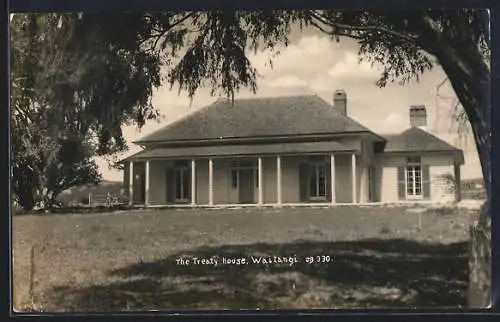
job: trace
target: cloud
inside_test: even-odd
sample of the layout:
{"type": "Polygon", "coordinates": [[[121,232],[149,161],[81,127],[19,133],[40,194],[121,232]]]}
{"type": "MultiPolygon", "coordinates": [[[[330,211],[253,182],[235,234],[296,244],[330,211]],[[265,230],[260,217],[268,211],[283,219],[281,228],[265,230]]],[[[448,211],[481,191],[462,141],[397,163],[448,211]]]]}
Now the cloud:
{"type": "Polygon", "coordinates": [[[409,121],[408,116],[402,112],[394,112],[385,117],[382,121],[378,123],[380,132],[384,132],[383,129],[385,129],[385,133],[393,133],[400,132],[408,128],[409,121]]]}
{"type": "Polygon", "coordinates": [[[322,75],[318,75],[315,79],[310,82],[310,85],[311,89],[318,93],[324,93],[329,92],[327,93],[333,94],[334,90],[343,88],[343,86],[341,86],[341,81],[342,80],[333,78],[326,74],[322,75]]]}
{"type": "Polygon", "coordinates": [[[332,77],[349,78],[371,78],[376,79],[380,75],[381,69],[376,65],[372,67],[371,63],[364,61],[360,62],[357,54],[353,52],[345,52],[342,60],[336,63],[333,67],[328,70],[328,75],[332,77]]]}
{"type": "MultiPolygon", "coordinates": [[[[315,75],[319,72],[324,72],[325,65],[332,65],[342,57],[345,49],[341,48],[326,36],[318,35],[308,35],[300,38],[297,42],[279,50],[279,54],[273,57],[273,53],[268,50],[260,51],[254,54],[249,55],[249,59],[258,72],[265,77],[268,76],[274,76],[299,70],[302,74],[295,76],[311,75],[315,75]],[[272,69],[269,63],[270,58],[273,62],[272,69]]],[[[348,47],[353,46],[352,42],[347,41],[344,45],[348,47]]]]}
{"type": "Polygon", "coordinates": [[[326,54],[324,50],[327,49],[338,50],[338,46],[336,49],[333,43],[328,37],[324,36],[313,35],[311,36],[307,36],[300,39],[298,43],[295,47],[297,51],[299,51],[303,55],[307,55],[309,59],[314,56],[323,56],[326,54]]]}
{"type": "Polygon", "coordinates": [[[265,81],[265,85],[266,85],[273,88],[281,88],[300,87],[306,87],[309,85],[308,84],[305,80],[301,79],[294,75],[284,75],[286,76],[282,76],[270,81],[265,81]]]}

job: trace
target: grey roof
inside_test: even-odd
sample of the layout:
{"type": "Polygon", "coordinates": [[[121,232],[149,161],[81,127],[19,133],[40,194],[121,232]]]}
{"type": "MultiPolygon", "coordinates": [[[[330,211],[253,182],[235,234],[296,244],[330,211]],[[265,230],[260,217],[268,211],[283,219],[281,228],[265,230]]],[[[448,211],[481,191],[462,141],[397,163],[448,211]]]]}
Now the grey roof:
{"type": "Polygon", "coordinates": [[[225,100],[220,100],[147,136],[136,141],[137,143],[188,140],[205,140],[225,138],[235,138],[281,136],[312,134],[331,134],[351,132],[371,132],[366,128],[347,116],[335,111],[331,105],[317,95],[291,96],[249,99],[238,99],[234,101],[234,105],[225,100]]]}
{"type": "Polygon", "coordinates": [[[399,134],[393,135],[384,135],[387,141],[384,152],[422,152],[445,151],[460,151],[459,149],[452,145],[421,129],[417,127],[413,127],[407,130],[406,130],[399,134]]]}
{"type": "Polygon", "coordinates": [[[270,144],[224,145],[203,146],[197,147],[161,148],[144,150],[133,155],[121,161],[121,162],[144,159],[167,158],[185,158],[217,156],[232,156],[255,155],[266,155],[308,153],[320,153],[350,151],[354,151],[358,149],[353,145],[344,144],[334,141],[326,142],[310,142],[292,143],[270,144]]]}

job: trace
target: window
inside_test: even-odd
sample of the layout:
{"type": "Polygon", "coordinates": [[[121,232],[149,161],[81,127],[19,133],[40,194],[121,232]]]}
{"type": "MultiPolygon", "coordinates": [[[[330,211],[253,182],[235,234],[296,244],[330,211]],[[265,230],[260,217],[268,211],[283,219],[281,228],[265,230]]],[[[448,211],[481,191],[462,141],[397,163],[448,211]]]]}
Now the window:
{"type": "Polygon", "coordinates": [[[239,174],[240,170],[253,170],[254,176],[255,186],[258,187],[258,174],[256,161],[251,159],[238,159],[240,160],[235,160],[231,161],[231,187],[234,188],[238,188],[239,186],[239,179],[240,181],[239,174]]]}
{"type": "Polygon", "coordinates": [[[187,201],[190,196],[190,174],[187,167],[176,167],[174,169],[175,191],[175,199],[178,201],[187,201]]]}
{"type": "Polygon", "coordinates": [[[238,186],[238,170],[234,169],[232,169],[231,172],[231,187],[233,188],[237,188],[238,186]]]}
{"type": "Polygon", "coordinates": [[[407,157],[407,165],[405,170],[406,176],[405,174],[406,195],[408,199],[413,199],[413,198],[417,199],[422,197],[422,167],[420,157],[407,157]]]}
{"type": "Polygon", "coordinates": [[[311,199],[324,199],[326,196],[326,167],[325,163],[311,163],[310,166],[310,175],[309,180],[310,188],[310,195],[311,199]]]}

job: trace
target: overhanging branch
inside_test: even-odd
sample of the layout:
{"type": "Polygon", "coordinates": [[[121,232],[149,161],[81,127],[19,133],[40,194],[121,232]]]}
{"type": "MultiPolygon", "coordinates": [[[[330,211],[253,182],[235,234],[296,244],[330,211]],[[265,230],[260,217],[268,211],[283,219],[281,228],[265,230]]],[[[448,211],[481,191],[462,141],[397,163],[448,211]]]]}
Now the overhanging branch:
{"type": "MultiPolygon", "coordinates": [[[[382,25],[368,25],[362,26],[356,25],[352,25],[336,22],[326,17],[322,14],[315,11],[309,11],[309,15],[323,24],[327,25],[333,28],[332,33],[336,34],[340,32],[339,29],[344,31],[342,32],[346,35],[345,31],[358,32],[364,32],[381,33],[392,36],[400,40],[408,43],[415,44],[417,37],[410,36],[390,29],[382,25]]],[[[348,34],[348,37],[359,39],[362,37],[351,34],[348,34]]]]}
{"type": "Polygon", "coordinates": [[[187,15],[172,23],[162,30],[161,29],[153,28],[154,31],[158,32],[158,33],[154,35],[150,35],[146,37],[139,42],[139,46],[152,39],[156,39],[151,49],[152,50],[156,49],[158,43],[163,36],[164,36],[171,30],[184,22],[195,14],[194,12],[191,12],[187,14],[187,15]]]}

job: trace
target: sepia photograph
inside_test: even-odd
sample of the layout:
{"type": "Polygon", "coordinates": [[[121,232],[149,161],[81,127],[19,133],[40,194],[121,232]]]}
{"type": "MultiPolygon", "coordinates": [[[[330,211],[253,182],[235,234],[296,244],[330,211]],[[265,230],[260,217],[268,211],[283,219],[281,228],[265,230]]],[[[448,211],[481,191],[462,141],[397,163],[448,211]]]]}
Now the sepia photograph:
{"type": "Polygon", "coordinates": [[[10,58],[12,233],[12,311],[17,312],[126,312],[247,309],[253,310],[395,308],[485,308],[490,304],[491,250],[490,10],[485,9],[341,11],[343,10],[283,10],[111,13],[16,13],[10,15],[10,58]]]}

